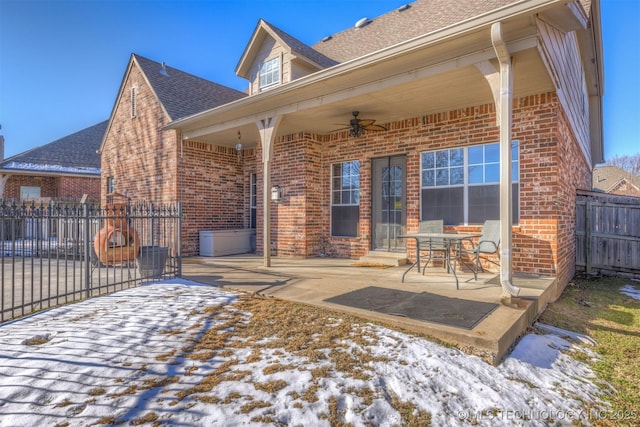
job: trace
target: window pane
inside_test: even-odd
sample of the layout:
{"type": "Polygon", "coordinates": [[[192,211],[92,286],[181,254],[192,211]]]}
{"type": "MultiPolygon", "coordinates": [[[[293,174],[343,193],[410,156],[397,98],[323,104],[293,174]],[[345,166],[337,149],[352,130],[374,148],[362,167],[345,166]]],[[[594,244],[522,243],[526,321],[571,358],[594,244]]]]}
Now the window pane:
{"type": "Polygon", "coordinates": [[[453,185],[460,185],[464,184],[464,168],[460,167],[455,167],[457,168],[451,168],[450,175],[450,184],[453,185]]]}
{"type": "MultiPolygon", "coordinates": [[[[443,218],[448,225],[464,224],[465,214],[470,224],[481,224],[487,219],[498,219],[499,213],[500,151],[500,143],[493,143],[477,146],[421,153],[422,166],[421,175],[422,196],[421,203],[422,212],[421,220],[443,218]],[[465,213],[465,193],[468,198],[466,205],[469,210],[465,213]],[[466,155],[468,168],[464,168],[466,155]]],[[[519,178],[518,141],[513,141],[512,146],[512,179],[515,181],[513,195],[514,224],[518,219],[519,194],[517,184],[519,178]]]]}
{"type": "Polygon", "coordinates": [[[441,186],[448,185],[449,183],[449,170],[447,169],[438,169],[437,171],[436,180],[436,184],[437,186],[441,186]]]}
{"type": "Polygon", "coordinates": [[[360,165],[359,161],[352,161],[354,162],[349,162],[351,166],[351,175],[354,176],[359,176],[360,172],[360,165]]]}
{"type": "Polygon", "coordinates": [[[348,190],[343,190],[341,193],[341,200],[342,204],[351,204],[350,191],[348,190]]]}
{"type": "Polygon", "coordinates": [[[335,190],[339,190],[341,187],[341,177],[339,176],[334,176],[334,178],[332,180],[332,189],[335,190]]]}
{"type": "Polygon", "coordinates": [[[341,204],[341,200],[340,198],[341,192],[339,191],[333,191],[332,194],[332,204],[341,204]]]}
{"type": "Polygon", "coordinates": [[[471,184],[478,184],[483,182],[483,167],[481,166],[471,166],[469,167],[469,171],[468,182],[471,184]]]}
{"type": "Polygon", "coordinates": [[[332,174],[334,177],[338,177],[342,175],[341,174],[342,164],[336,164],[332,165],[332,174]]]}
{"type": "Polygon", "coordinates": [[[441,168],[448,167],[449,165],[449,154],[447,150],[443,150],[445,151],[440,151],[436,152],[436,167],[441,168]]]}
{"type": "Polygon", "coordinates": [[[428,152],[426,153],[422,153],[422,168],[425,169],[431,169],[435,167],[434,153],[432,152],[428,152]]]}
{"type": "Polygon", "coordinates": [[[486,163],[495,162],[499,162],[500,160],[500,153],[499,144],[489,144],[485,146],[485,161],[486,163]]]}
{"type": "Polygon", "coordinates": [[[469,164],[479,164],[483,163],[483,146],[477,146],[475,147],[469,147],[468,152],[469,164]]]}
{"type": "Polygon", "coordinates": [[[334,236],[357,237],[358,231],[359,206],[332,206],[331,231],[331,235],[334,236]]]}
{"type": "Polygon", "coordinates": [[[435,185],[434,176],[434,171],[432,170],[427,170],[422,172],[422,186],[424,187],[433,186],[435,185]]]}
{"type": "Polygon", "coordinates": [[[485,166],[485,178],[484,182],[488,183],[492,183],[499,182],[500,180],[500,165],[498,164],[489,164],[485,166]]]}
{"type": "MultiPolygon", "coordinates": [[[[489,219],[500,219],[500,185],[483,185],[475,187],[469,187],[469,224],[480,224],[489,219]]],[[[520,192],[517,184],[513,184],[511,196],[512,222],[517,225],[520,220],[519,208],[520,192]]]]}
{"type": "Polygon", "coordinates": [[[519,142],[517,141],[513,141],[512,144],[512,160],[517,161],[519,157],[519,142]]]}
{"type": "Polygon", "coordinates": [[[438,219],[442,219],[446,225],[459,225],[463,224],[464,218],[463,203],[464,191],[463,187],[458,187],[454,188],[434,188],[422,190],[422,216],[421,220],[438,219]]]}
{"type": "Polygon", "coordinates": [[[457,148],[459,149],[454,149],[450,150],[450,165],[453,166],[460,166],[464,164],[464,150],[461,148],[457,148]]]}
{"type": "Polygon", "coordinates": [[[482,224],[486,220],[495,220],[499,219],[499,185],[483,185],[477,186],[469,187],[469,207],[468,220],[469,224],[482,224]]]}

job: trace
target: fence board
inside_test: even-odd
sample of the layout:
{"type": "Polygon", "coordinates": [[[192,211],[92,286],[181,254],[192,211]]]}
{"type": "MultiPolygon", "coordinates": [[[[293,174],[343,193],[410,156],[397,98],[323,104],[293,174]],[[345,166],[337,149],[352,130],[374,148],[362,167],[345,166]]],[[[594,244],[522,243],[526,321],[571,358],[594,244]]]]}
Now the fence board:
{"type": "Polygon", "coordinates": [[[576,209],[576,266],[578,271],[584,271],[589,274],[598,273],[608,274],[615,273],[621,273],[640,276],[640,199],[636,198],[588,192],[579,192],[576,209]]]}

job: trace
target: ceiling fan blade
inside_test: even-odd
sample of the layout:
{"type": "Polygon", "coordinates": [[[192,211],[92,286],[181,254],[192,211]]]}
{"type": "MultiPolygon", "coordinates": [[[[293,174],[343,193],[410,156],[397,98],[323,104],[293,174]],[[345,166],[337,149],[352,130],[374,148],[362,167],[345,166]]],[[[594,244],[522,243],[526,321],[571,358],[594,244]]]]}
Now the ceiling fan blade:
{"type": "Polygon", "coordinates": [[[380,125],[370,124],[372,125],[363,126],[363,127],[365,130],[378,131],[385,131],[388,129],[385,127],[380,125]]]}
{"type": "Polygon", "coordinates": [[[358,119],[358,125],[361,126],[365,127],[371,125],[375,122],[375,120],[367,119],[358,119]]]}
{"type": "Polygon", "coordinates": [[[334,130],[329,131],[330,133],[339,131],[351,129],[353,127],[351,126],[347,126],[345,127],[340,128],[336,129],[332,129],[334,130]]]}

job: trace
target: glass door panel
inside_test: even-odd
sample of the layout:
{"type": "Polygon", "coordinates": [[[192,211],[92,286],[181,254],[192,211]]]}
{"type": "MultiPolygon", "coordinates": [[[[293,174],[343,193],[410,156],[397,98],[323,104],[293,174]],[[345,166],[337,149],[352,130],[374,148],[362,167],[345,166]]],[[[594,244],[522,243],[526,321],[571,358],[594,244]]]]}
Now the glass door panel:
{"type": "Polygon", "coordinates": [[[406,159],[404,155],[372,159],[372,210],[371,250],[405,252],[405,239],[396,237],[406,233],[406,159]]]}

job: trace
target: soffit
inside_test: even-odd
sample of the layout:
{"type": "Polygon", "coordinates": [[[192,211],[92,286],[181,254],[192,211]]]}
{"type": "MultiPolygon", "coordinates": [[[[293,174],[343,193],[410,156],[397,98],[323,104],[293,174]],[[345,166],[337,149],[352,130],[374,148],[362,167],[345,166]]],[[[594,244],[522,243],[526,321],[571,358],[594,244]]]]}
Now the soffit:
{"type": "MultiPolygon", "coordinates": [[[[250,148],[259,138],[256,121],[277,114],[283,114],[283,119],[277,130],[278,136],[301,132],[327,134],[349,121],[352,111],[361,111],[361,118],[376,119],[377,125],[494,101],[488,83],[472,63],[496,57],[490,42],[490,26],[461,35],[456,34],[424,44],[408,45],[407,49],[394,51],[390,54],[357,59],[292,82],[265,93],[249,97],[183,121],[174,127],[182,129],[183,136],[200,141],[230,146],[238,144],[237,131],[241,132],[243,145],[250,148]],[[327,78],[317,77],[326,72],[327,78]]],[[[525,17],[504,22],[503,31],[513,55],[514,71],[514,97],[554,90],[537,50],[537,31],[530,18],[525,17]]]]}

